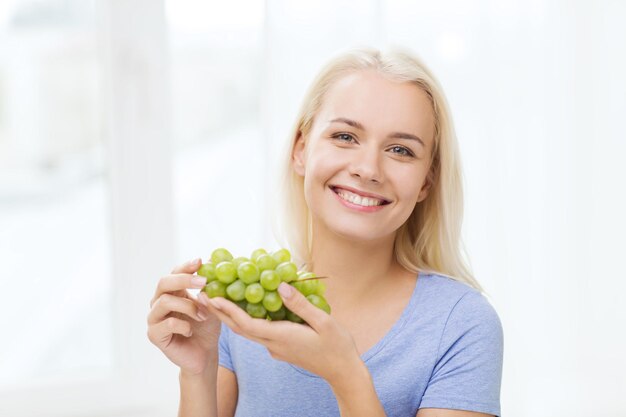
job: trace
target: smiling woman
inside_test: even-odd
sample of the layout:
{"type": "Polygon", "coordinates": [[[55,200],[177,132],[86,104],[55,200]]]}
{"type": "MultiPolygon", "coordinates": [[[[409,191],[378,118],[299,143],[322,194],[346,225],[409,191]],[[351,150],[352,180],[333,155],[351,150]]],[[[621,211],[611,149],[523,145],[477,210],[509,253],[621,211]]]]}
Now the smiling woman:
{"type": "MultiPolygon", "coordinates": [[[[429,193],[430,197],[414,209],[409,218],[395,235],[394,251],[399,262],[409,269],[437,272],[464,282],[482,292],[482,287],[473,276],[463,259],[460,240],[463,210],[460,157],[452,120],[444,94],[437,81],[424,65],[409,54],[398,53],[397,60],[383,63],[366,53],[360,55],[339,57],[322,71],[308,91],[296,123],[291,133],[292,138],[321,135],[347,142],[364,142],[360,144],[346,143],[347,147],[372,146],[372,140],[379,138],[379,145],[398,154],[397,145],[406,148],[412,156],[390,155],[405,162],[406,167],[429,164],[422,194],[429,193]],[[334,93],[337,100],[326,100],[322,106],[322,98],[334,93]],[[341,130],[341,126],[350,126],[352,131],[341,130]],[[351,86],[355,87],[348,95],[345,90],[351,86]],[[329,120],[328,125],[322,125],[319,120],[329,120]],[[359,117],[346,116],[359,113],[359,117]],[[355,84],[363,80],[361,87],[355,84]],[[411,231],[420,230],[416,235],[411,231]]],[[[281,188],[287,193],[276,209],[275,228],[285,244],[293,248],[302,263],[310,267],[311,239],[311,215],[306,201],[302,178],[292,170],[292,153],[303,141],[294,140],[286,145],[281,188]]],[[[402,172],[403,187],[421,182],[411,182],[413,173],[402,172]]]]}
{"type": "Polygon", "coordinates": [[[321,236],[332,231],[350,239],[362,239],[367,241],[392,238],[396,231],[410,215],[418,203],[426,198],[431,185],[427,179],[431,164],[430,156],[434,140],[434,120],[428,95],[418,87],[387,80],[374,71],[358,71],[343,77],[334,83],[328,91],[308,134],[298,136],[294,148],[294,171],[304,179],[304,197],[319,230],[313,230],[312,236],[321,236]],[[428,147],[421,146],[416,140],[397,138],[396,128],[411,131],[426,139],[428,147]],[[389,204],[373,207],[363,207],[361,199],[373,196],[389,204]],[[352,194],[351,200],[323,198],[331,191],[338,195],[337,190],[352,194]],[[352,127],[349,133],[336,130],[343,124],[352,127]],[[337,201],[341,202],[350,210],[338,211],[337,201]],[[360,216],[359,212],[377,213],[370,216],[360,216]],[[349,114],[349,118],[335,116],[349,114]],[[368,130],[362,121],[368,121],[368,130]]]}
{"type": "Polygon", "coordinates": [[[500,415],[500,390],[503,350],[503,333],[499,317],[464,264],[460,246],[462,207],[459,155],[442,90],[420,61],[407,52],[360,49],[340,55],[325,67],[309,89],[285,152],[283,220],[286,246],[292,248],[294,262],[320,276],[328,276],[325,295],[332,308],[332,316],[317,308],[285,282],[277,288],[285,306],[309,325],[252,318],[231,301],[218,297],[209,300],[203,292],[197,298],[184,290],[204,286],[194,274],[201,265],[198,260],[180,266],[159,282],[148,319],[150,340],[181,368],[180,416],[208,415],[231,416],[419,416],[444,415],[452,417],[500,415]]]}

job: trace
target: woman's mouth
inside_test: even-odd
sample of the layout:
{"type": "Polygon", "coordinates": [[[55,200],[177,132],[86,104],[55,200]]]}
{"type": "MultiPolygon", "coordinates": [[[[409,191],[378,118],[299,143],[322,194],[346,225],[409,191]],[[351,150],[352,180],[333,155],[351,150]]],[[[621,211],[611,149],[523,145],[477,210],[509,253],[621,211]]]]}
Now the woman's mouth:
{"type": "Polygon", "coordinates": [[[343,200],[355,205],[363,207],[374,207],[389,204],[389,201],[369,196],[364,196],[337,186],[330,186],[331,190],[336,194],[343,200]]]}

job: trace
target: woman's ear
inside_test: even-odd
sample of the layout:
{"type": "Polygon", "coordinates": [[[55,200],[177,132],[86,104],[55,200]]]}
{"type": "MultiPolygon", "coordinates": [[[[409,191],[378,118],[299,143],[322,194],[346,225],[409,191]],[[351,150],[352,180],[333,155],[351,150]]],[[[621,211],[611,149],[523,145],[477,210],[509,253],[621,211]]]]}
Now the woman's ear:
{"type": "Polygon", "coordinates": [[[292,161],[294,170],[299,176],[304,176],[305,172],[305,141],[300,130],[298,132],[292,155],[292,161]]]}
{"type": "Polygon", "coordinates": [[[426,179],[418,196],[418,200],[417,201],[418,203],[423,201],[427,198],[434,181],[434,173],[432,169],[430,169],[427,175],[426,179]]]}

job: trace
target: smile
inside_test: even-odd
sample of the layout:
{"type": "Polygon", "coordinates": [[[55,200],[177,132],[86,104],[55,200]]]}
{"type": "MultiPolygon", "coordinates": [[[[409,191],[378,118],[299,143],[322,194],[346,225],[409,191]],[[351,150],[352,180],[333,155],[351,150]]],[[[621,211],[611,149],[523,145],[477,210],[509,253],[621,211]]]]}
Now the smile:
{"type": "Polygon", "coordinates": [[[359,206],[366,207],[372,207],[384,205],[389,203],[387,200],[381,199],[373,197],[369,197],[363,196],[353,192],[346,190],[342,188],[334,187],[330,188],[343,200],[359,206]]]}

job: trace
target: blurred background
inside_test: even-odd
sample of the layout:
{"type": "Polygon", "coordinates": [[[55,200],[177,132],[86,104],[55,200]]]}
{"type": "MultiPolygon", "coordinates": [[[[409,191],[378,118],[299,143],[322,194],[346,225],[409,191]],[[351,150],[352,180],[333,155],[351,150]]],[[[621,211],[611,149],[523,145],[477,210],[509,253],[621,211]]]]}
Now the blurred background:
{"type": "Polygon", "coordinates": [[[0,5],[0,313],[0,416],[170,416],[176,414],[178,397],[177,369],[147,340],[145,320],[157,280],[182,261],[207,255],[219,245],[245,255],[257,247],[277,248],[269,224],[274,169],[308,83],[329,58],[350,47],[399,45],[415,51],[438,76],[450,101],[463,157],[466,193],[464,237],[475,273],[501,318],[506,338],[501,412],[507,417],[626,416],[626,310],[623,303],[626,282],[620,259],[624,256],[626,153],[626,49],[626,1],[507,0],[455,0],[423,1],[387,0],[297,2],[284,0],[1,0],[0,5]]]}

